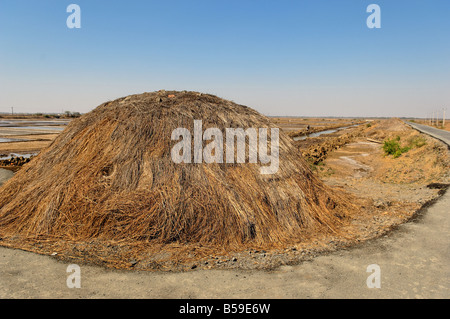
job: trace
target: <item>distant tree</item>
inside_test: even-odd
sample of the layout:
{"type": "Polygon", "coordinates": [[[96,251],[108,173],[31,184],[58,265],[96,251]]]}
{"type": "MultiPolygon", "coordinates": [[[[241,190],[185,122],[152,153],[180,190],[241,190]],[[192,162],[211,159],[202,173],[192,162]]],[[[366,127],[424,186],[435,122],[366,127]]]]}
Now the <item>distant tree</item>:
{"type": "Polygon", "coordinates": [[[75,118],[79,117],[81,116],[80,112],[77,112],[65,111],[65,113],[64,113],[66,117],[75,118]]]}

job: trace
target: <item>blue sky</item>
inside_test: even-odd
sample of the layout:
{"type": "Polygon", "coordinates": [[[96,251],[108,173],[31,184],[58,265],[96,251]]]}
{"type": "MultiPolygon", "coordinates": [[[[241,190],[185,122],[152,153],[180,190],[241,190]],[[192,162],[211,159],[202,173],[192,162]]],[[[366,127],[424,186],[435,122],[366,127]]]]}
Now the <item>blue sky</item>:
{"type": "Polygon", "coordinates": [[[34,112],[89,111],[105,101],[132,94],[164,89],[191,90],[210,93],[251,107],[267,115],[332,116],[423,116],[450,104],[450,0],[417,1],[301,0],[280,1],[248,0],[123,1],[77,0],[0,0],[0,112],[9,112],[12,105],[16,112],[34,112]],[[66,27],[67,7],[72,2],[81,7],[81,29],[70,29],[66,27]],[[381,8],[381,29],[368,29],[366,6],[376,2],[381,8]]]}

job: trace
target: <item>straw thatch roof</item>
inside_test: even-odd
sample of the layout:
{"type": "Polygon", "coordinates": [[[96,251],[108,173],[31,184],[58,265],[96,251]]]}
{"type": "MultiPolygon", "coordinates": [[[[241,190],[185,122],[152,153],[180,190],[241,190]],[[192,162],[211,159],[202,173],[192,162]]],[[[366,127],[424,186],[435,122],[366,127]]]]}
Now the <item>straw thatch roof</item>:
{"type": "Polygon", "coordinates": [[[32,242],[116,242],[147,243],[149,248],[174,243],[180,245],[194,243],[210,247],[231,247],[235,249],[249,245],[278,245],[301,240],[306,234],[336,231],[347,208],[345,201],[314,176],[288,137],[280,131],[279,170],[275,175],[260,174],[260,164],[196,164],[175,164],[171,158],[171,149],[176,142],[170,139],[174,128],[184,127],[193,130],[193,120],[203,120],[203,130],[209,127],[274,128],[270,120],[252,109],[211,95],[192,92],[175,92],[159,91],[130,96],[102,104],[94,110],[71,122],[52,144],[31,161],[0,189],[0,235],[3,239],[0,244],[15,240],[13,246],[34,250],[32,242]]]}

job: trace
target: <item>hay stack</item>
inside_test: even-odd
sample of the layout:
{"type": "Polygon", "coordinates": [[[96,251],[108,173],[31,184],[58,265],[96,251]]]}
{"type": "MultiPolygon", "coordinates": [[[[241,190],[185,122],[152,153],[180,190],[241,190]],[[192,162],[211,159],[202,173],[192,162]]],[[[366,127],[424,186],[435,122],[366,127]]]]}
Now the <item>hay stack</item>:
{"type": "MultiPolygon", "coordinates": [[[[288,137],[280,131],[279,170],[275,175],[261,175],[259,164],[175,164],[171,158],[171,149],[176,142],[170,139],[174,128],[183,127],[193,130],[193,120],[203,120],[203,129],[210,127],[270,128],[275,127],[268,118],[247,107],[210,95],[193,92],[158,92],[130,96],[105,103],[80,118],[73,120],[51,145],[44,150],[0,189],[0,235],[3,244],[14,237],[16,248],[22,242],[120,242],[147,243],[149,247],[173,243],[182,244],[196,243],[210,247],[230,247],[237,249],[251,245],[277,245],[300,240],[307,234],[323,231],[335,231],[346,209],[345,203],[313,175],[288,137]]],[[[25,248],[32,251],[32,245],[28,244],[25,248]]]]}

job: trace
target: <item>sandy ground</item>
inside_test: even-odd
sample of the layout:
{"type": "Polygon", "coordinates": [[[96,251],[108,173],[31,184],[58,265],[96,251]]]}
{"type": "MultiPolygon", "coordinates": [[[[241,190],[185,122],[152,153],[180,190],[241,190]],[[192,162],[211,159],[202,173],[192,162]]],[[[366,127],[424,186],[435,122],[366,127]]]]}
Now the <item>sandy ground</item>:
{"type": "MultiPolygon", "coordinates": [[[[31,153],[35,153],[39,151],[41,149],[49,145],[50,143],[51,142],[43,141],[33,141],[31,142],[24,142],[20,145],[16,147],[6,146],[8,145],[2,145],[2,149],[0,152],[5,153],[3,154],[12,153],[27,154],[31,153]]],[[[4,144],[8,144],[6,143],[1,143],[4,144]]]]}
{"type": "Polygon", "coordinates": [[[0,143],[0,154],[18,153],[22,154],[38,152],[43,148],[48,146],[59,134],[47,134],[45,135],[14,135],[13,139],[14,138],[24,138],[30,141],[26,141],[15,143],[0,143]]]}
{"type": "MultiPolygon", "coordinates": [[[[397,200],[407,199],[411,196],[410,201],[419,200],[414,194],[423,190],[427,194],[426,185],[433,183],[446,183],[450,182],[449,176],[450,164],[447,145],[440,141],[427,135],[418,132],[399,120],[388,120],[375,123],[370,127],[363,127],[364,131],[362,135],[358,136],[345,145],[331,152],[321,164],[314,167],[322,179],[333,185],[341,185],[345,188],[359,189],[358,195],[366,191],[368,196],[383,189],[385,194],[391,191],[398,194],[397,200]],[[399,138],[399,143],[404,146],[415,140],[419,140],[424,145],[414,146],[397,158],[385,154],[382,147],[383,140],[399,138]],[[407,189],[413,190],[408,194],[407,189]]],[[[428,200],[427,195],[423,199],[428,200]]]]}

